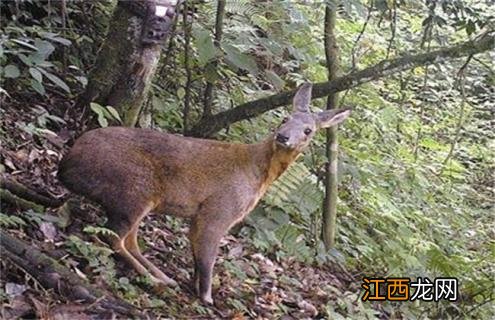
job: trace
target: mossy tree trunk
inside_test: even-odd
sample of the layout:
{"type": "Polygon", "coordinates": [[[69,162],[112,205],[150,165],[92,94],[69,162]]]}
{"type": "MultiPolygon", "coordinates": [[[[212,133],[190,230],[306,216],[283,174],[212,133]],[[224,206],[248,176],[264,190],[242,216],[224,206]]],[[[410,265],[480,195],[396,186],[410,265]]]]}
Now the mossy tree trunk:
{"type": "Polygon", "coordinates": [[[118,110],[125,126],[134,126],[137,122],[141,108],[146,99],[150,86],[152,78],[155,72],[159,61],[161,50],[160,44],[167,36],[175,14],[178,0],[154,0],[118,1],[111,20],[106,39],[101,48],[94,66],[89,76],[88,86],[78,101],[78,106],[86,106],[93,101],[103,105],[110,105],[118,110]]]}

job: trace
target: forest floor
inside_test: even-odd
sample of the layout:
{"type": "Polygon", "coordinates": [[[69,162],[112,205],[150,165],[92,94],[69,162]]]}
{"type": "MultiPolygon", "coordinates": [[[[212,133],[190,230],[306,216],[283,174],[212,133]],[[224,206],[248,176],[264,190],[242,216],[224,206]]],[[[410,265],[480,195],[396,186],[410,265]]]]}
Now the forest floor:
{"type": "MultiPolygon", "coordinates": [[[[341,267],[306,265],[291,258],[279,258],[258,253],[247,237],[229,235],[223,240],[216,266],[213,286],[215,306],[203,306],[192,293],[189,285],[192,272],[192,259],[187,235],[187,222],[168,217],[149,216],[141,226],[141,243],[146,256],[166,273],[178,281],[179,287],[156,292],[141,278],[123,262],[119,260],[101,240],[101,230],[84,228],[101,225],[103,214],[98,208],[84,201],[78,201],[79,210],[67,217],[61,208],[46,208],[41,212],[3,200],[2,205],[2,216],[16,216],[22,219],[22,223],[2,223],[2,229],[9,234],[39,249],[73,271],[76,276],[111,295],[128,301],[139,309],[143,318],[161,317],[183,319],[219,318],[240,319],[254,318],[269,319],[339,318],[355,309],[362,309],[362,275],[345,270],[341,267]]],[[[66,101],[55,100],[34,106],[20,103],[4,105],[0,121],[3,138],[0,152],[2,157],[1,170],[3,179],[17,182],[47,197],[65,200],[72,197],[56,178],[57,166],[76,132],[68,129],[68,116],[57,112],[53,106],[58,106],[57,110],[69,109],[66,101]],[[51,117],[55,114],[67,123],[51,117]]],[[[69,300],[66,296],[57,294],[53,289],[43,287],[35,276],[20,268],[10,260],[3,258],[1,264],[0,293],[2,300],[1,316],[5,319],[25,318],[62,319],[94,319],[123,317],[108,310],[93,307],[97,302],[89,304],[69,300]]],[[[388,317],[377,304],[362,310],[371,316],[388,317]]]]}

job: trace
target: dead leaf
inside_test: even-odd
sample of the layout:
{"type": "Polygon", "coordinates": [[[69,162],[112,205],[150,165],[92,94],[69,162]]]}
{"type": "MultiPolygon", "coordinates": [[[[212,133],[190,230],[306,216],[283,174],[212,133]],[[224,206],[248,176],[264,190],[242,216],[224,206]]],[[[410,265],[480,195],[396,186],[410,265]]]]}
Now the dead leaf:
{"type": "Polygon", "coordinates": [[[31,295],[29,297],[33,305],[38,319],[49,319],[47,316],[49,312],[49,305],[44,303],[43,303],[35,298],[31,295]]]}
{"type": "Polygon", "coordinates": [[[242,244],[239,243],[230,248],[229,253],[228,251],[228,256],[231,257],[238,257],[242,256],[243,248],[242,244]]]}
{"type": "Polygon", "coordinates": [[[45,239],[51,242],[54,240],[57,234],[57,231],[55,226],[50,222],[42,222],[40,226],[40,229],[45,237],[45,239]]]}
{"type": "Polygon", "coordinates": [[[91,319],[90,315],[87,314],[86,311],[89,307],[86,305],[80,305],[73,303],[68,304],[63,304],[55,306],[49,310],[47,319],[54,320],[64,320],[68,319],[87,320],[91,319]]]}
{"type": "Polygon", "coordinates": [[[13,153],[13,155],[16,161],[23,163],[25,163],[28,159],[28,154],[26,150],[25,149],[21,149],[13,153]]]}
{"type": "Polygon", "coordinates": [[[81,271],[78,268],[74,267],[74,269],[77,275],[82,278],[86,280],[87,280],[87,276],[81,271]]]}
{"type": "Polygon", "coordinates": [[[244,314],[240,312],[236,312],[236,314],[235,312],[231,319],[234,320],[243,320],[247,319],[244,315],[244,314]]]}
{"type": "Polygon", "coordinates": [[[13,298],[20,295],[26,291],[27,287],[25,285],[15,284],[17,283],[8,282],[5,286],[5,291],[8,296],[12,298],[13,298]]]}
{"type": "Polygon", "coordinates": [[[37,149],[33,148],[29,154],[28,158],[28,162],[31,163],[32,163],[36,160],[39,160],[41,158],[41,154],[37,149]]]}
{"type": "Polygon", "coordinates": [[[16,166],[14,164],[9,158],[5,158],[4,162],[5,166],[6,166],[12,170],[17,170],[16,166]]]}
{"type": "Polygon", "coordinates": [[[1,312],[2,312],[3,319],[19,319],[31,313],[32,309],[31,305],[26,301],[26,296],[18,296],[14,298],[7,304],[2,304],[1,312]]]}
{"type": "Polygon", "coordinates": [[[304,300],[300,300],[297,305],[302,310],[308,313],[313,317],[315,317],[318,313],[318,311],[314,305],[304,300]]]}

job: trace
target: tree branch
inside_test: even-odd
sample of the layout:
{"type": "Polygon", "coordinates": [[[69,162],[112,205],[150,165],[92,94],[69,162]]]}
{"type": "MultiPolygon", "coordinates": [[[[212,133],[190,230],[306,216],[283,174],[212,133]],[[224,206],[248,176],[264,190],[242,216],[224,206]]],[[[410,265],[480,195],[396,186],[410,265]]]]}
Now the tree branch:
{"type": "MultiPolygon", "coordinates": [[[[371,67],[351,73],[328,82],[314,84],[312,98],[314,99],[323,97],[333,93],[356,87],[365,83],[406,70],[420,66],[443,62],[448,59],[460,58],[489,50],[495,48],[495,38],[493,31],[476,40],[468,41],[463,43],[429,52],[416,55],[407,55],[400,58],[385,60],[371,67]]],[[[188,135],[205,137],[209,136],[234,123],[243,120],[249,119],[257,116],[265,112],[290,103],[296,91],[292,90],[263,98],[243,104],[231,109],[200,120],[192,129],[188,131],[188,135]]]]}
{"type": "Polygon", "coordinates": [[[44,211],[44,207],[31,201],[26,200],[13,194],[7,190],[1,189],[0,190],[0,197],[2,201],[7,202],[15,206],[15,207],[27,210],[31,209],[37,212],[42,212],[44,211]]]}
{"type": "Polygon", "coordinates": [[[189,124],[188,125],[190,109],[191,91],[192,74],[190,63],[190,47],[191,31],[193,23],[193,19],[194,15],[191,15],[191,20],[192,21],[188,22],[188,11],[194,12],[194,7],[189,7],[189,3],[185,2],[184,7],[183,17],[184,39],[184,68],[186,72],[186,81],[184,101],[183,118],[183,129],[184,133],[188,130],[189,124]]]}
{"type": "Polygon", "coordinates": [[[47,207],[58,207],[62,205],[64,201],[59,199],[50,198],[40,194],[32,190],[17,182],[0,177],[0,187],[7,190],[16,195],[24,199],[41,205],[47,207]]]}

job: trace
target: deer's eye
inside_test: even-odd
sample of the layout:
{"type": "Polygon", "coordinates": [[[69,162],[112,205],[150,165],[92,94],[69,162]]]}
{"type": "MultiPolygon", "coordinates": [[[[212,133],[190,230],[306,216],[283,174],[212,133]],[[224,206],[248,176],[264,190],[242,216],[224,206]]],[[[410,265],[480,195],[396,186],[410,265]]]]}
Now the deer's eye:
{"type": "Polygon", "coordinates": [[[306,128],[304,131],[305,134],[307,135],[311,134],[312,130],[310,128],[306,128]]]}
{"type": "Polygon", "coordinates": [[[289,120],[288,117],[286,117],[282,120],[282,124],[287,122],[289,120]]]}

